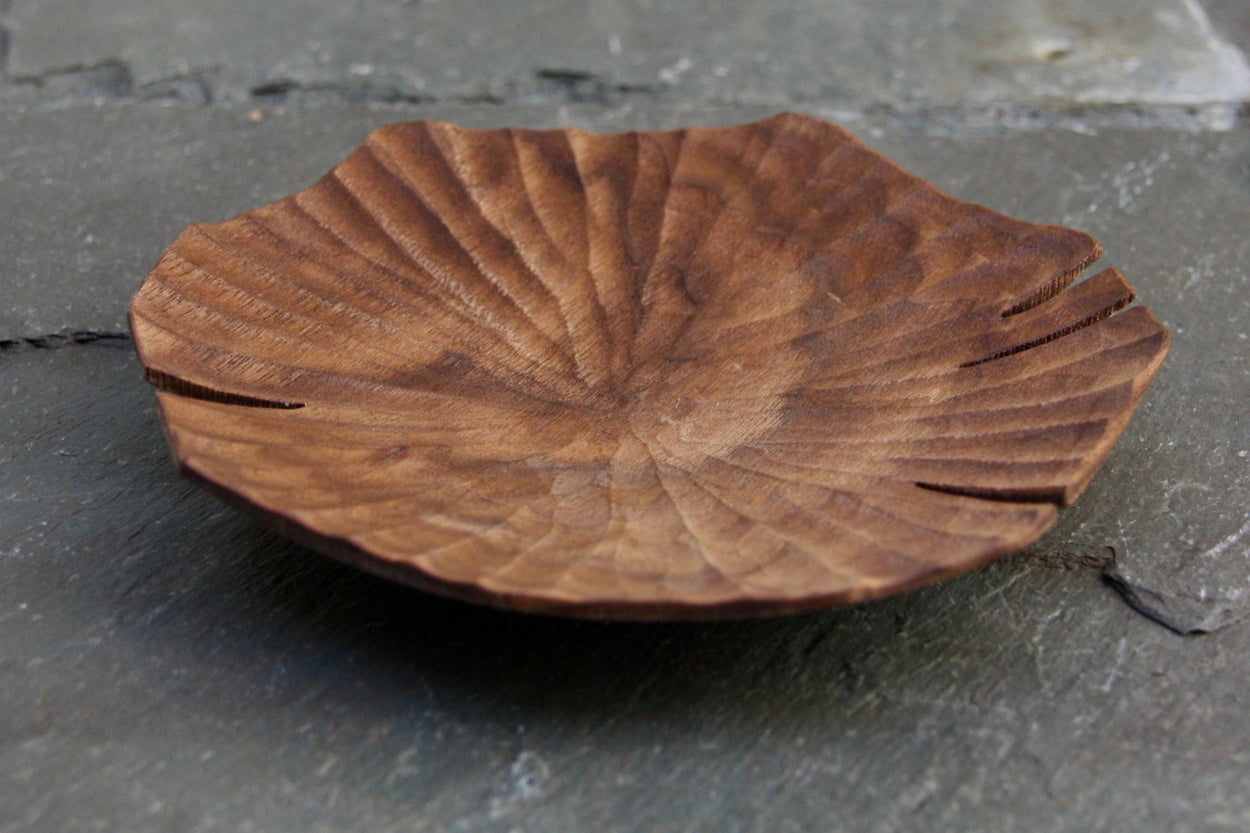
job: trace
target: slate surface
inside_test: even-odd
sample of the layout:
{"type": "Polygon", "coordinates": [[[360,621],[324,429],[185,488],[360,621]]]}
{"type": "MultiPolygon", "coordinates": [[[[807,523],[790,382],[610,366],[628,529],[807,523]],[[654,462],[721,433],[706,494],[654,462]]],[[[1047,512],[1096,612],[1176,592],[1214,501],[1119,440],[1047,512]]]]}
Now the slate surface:
{"type": "Polygon", "coordinates": [[[375,0],[309,0],[298,7],[233,0],[187,6],[158,0],[87,0],[69,5],[55,0],[18,0],[10,16],[14,31],[9,70],[15,81],[51,92],[94,86],[98,93],[203,101],[329,89],[374,100],[531,99],[607,100],[635,96],[741,103],[774,103],[817,99],[900,106],[1060,99],[1081,104],[1114,102],[1191,103],[1250,96],[1250,72],[1239,53],[1216,41],[1205,13],[1191,0],[1121,0],[1097,4],[1063,0],[952,0],[936,5],[894,0],[866,4],[849,0],[693,0],[679,4],[668,0],[541,0],[526,3],[375,0]]]}
{"type": "Polygon", "coordinates": [[[943,0],[932,9],[799,0],[768,6],[731,2],[711,21],[703,4],[538,2],[521,20],[511,4],[311,2],[298,18],[235,0],[196,8],[139,0],[76,4],[0,1],[0,831],[431,830],[1250,830],[1250,729],[1244,719],[1250,649],[1250,435],[1241,416],[1250,397],[1250,124],[1242,114],[1246,8],[1233,0],[1203,3],[1121,0],[1090,10],[1062,2],[943,0]],[[152,263],[185,222],[225,218],[306,186],[380,123],[411,118],[610,130],[745,121],[793,108],[840,121],[875,147],[951,193],[1024,218],[1090,230],[1174,336],[1172,352],[1143,404],[1090,490],[1032,550],[965,577],[879,603],[804,617],[711,625],[613,625],[515,617],[437,600],[341,567],[269,533],[176,476],[125,332],[125,304],[152,263]],[[1153,61],[1127,73],[1118,61],[1145,54],[1153,61]],[[959,23],[940,39],[933,20],[959,23]]]}

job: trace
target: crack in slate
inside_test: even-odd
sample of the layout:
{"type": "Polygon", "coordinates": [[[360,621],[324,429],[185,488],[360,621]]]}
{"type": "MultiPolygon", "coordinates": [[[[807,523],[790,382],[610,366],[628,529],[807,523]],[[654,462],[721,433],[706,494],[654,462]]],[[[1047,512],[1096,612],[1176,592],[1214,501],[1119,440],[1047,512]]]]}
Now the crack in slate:
{"type": "MultiPolygon", "coordinates": [[[[263,81],[250,87],[247,93],[253,98],[274,101],[284,101],[296,96],[307,95],[337,98],[354,103],[364,102],[394,104],[430,104],[448,100],[424,93],[408,91],[394,85],[381,85],[353,82],[306,82],[287,77],[280,77],[263,81]]],[[[488,98],[463,97],[455,100],[470,102],[501,103],[492,101],[488,98]]]]}
{"type": "Polygon", "coordinates": [[[1094,570],[1105,572],[1114,569],[1116,562],[1116,554],[1113,546],[1096,546],[1094,547],[1070,547],[1061,549],[1022,553],[1020,557],[1030,564],[1046,569],[1064,572],[1072,572],[1084,570],[1094,570]]]}
{"type": "MultiPolygon", "coordinates": [[[[9,77],[5,74],[6,64],[0,61],[0,77],[6,78],[10,88],[38,91],[38,98],[46,102],[74,101],[79,99],[121,101],[179,101],[192,104],[211,105],[216,101],[216,87],[211,76],[219,71],[219,67],[194,68],[183,72],[139,82],[131,66],[124,61],[110,59],[92,63],[53,67],[37,73],[9,77]]],[[[5,59],[5,30],[0,26],[0,59],[5,59]]]]}
{"type": "Polygon", "coordinates": [[[56,349],[70,346],[90,344],[100,346],[129,348],[131,344],[130,334],[126,332],[88,329],[66,329],[61,331],[42,335],[0,339],[0,353],[13,352],[24,349],[56,349]]]}
{"type": "MultiPolygon", "coordinates": [[[[451,94],[409,89],[402,84],[349,78],[308,81],[280,75],[239,88],[219,80],[220,66],[194,68],[178,74],[139,82],[127,61],[117,59],[51,68],[37,73],[15,76],[8,73],[12,33],[0,23],[0,102],[7,90],[35,90],[37,102],[54,103],[79,100],[172,101],[204,106],[239,100],[281,101],[296,98],[364,103],[421,105],[444,104],[512,105],[519,104],[584,104],[610,106],[640,95],[658,102],[675,97],[668,85],[622,82],[590,70],[559,66],[535,67],[527,84],[521,78],[503,79],[479,92],[451,94]]],[[[1225,129],[1238,120],[1250,118],[1250,102],[1214,101],[1183,105],[1128,103],[1103,103],[1068,105],[1007,103],[925,106],[905,106],[883,102],[846,102],[832,92],[827,95],[777,95],[773,103],[780,108],[801,105],[834,105],[863,119],[887,119],[903,130],[952,135],[991,132],[1003,129],[1103,128],[1211,130],[1225,129]]],[[[758,100],[741,101],[732,95],[705,101],[722,106],[764,103],[758,100]]],[[[12,5],[6,0],[0,0],[0,17],[12,5]]]]}
{"type": "Polygon", "coordinates": [[[128,99],[132,97],[135,89],[133,74],[128,64],[119,60],[107,60],[94,63],[51,68],[38,73],[12,77],[9,81],[17,86],[33,87],[42,91],[51,98],[80,97],[99,97],[111,99],[128,99]]]}
{"type": "Polygon", "coordinates": [[[657,96],[663,91],[660,86],[645,84],[631,84],[613,81],[605,75],[584,70],[559,67],[543,67],[535,70],[535,75],[540,93],[546,93],[543,100],[564,103],[585,103],[607,105],[631,95],[657,96]]]}
{"type": "Polygon", "coordinates": [[[509,79],[499,85],[502,91],[488,90],[464,94],[446,95],[406,89],[400,85],[383,81],[339,80],[306,81],[286,76],[271,78],[249,87],[247,92],[253,98],[285,102],[293,98],[336,98],[351,102],[367,102],[393,104],[425,104],[450,103],[504,105],[520,103],[613,104],[633,95],[656,96],[662,89],[652,85],[614,82],[605,75],[573,68],[541,67],[534,71],[534,86],[528,87],[509,79]]]}
{"type": "Polygon", "coordinates": [[[219,66],[191,70],[143,82],[135,87],[135,97],[144,100],[173,101],[207,106],[214,104],[217,98],[216,86],[211,77],[219,71],[219,66]]]}
{"type": "Polygon", "coordinates": [[[1223,597],[1197,597],[1160,588],[1153,588],[1124,574],[1113,565],[1102,572],[1103,579],[1114,588],[1128,605],[1143,616],[1176,633],[1185,636],[1208,634],[1243,620],[1250,614],[1250,602],[1233,594],[1223,597]]]}
{"type": "Polygon", "coordinates": [[[1138,586],[1113,569],[1103,572],[1103,579],[1117,591],[1126,604],[1143,616],[1175,633],[1186,636],[1208,633],[1227,623],[1189,621],[1187,618],[1175,616],[1169,609],[1168,599],[1166,595],[1148,588],[1138,586]]]}

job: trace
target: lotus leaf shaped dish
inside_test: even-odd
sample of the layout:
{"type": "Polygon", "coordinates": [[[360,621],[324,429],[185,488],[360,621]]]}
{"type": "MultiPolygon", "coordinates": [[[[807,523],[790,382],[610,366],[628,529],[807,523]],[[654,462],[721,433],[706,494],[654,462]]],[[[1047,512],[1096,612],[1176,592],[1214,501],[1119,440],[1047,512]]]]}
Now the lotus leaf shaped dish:
{"type": "Polygon", "coordinates": [[[1080,231],[1020,221],[945,195],[828,123],[791,113],[736,127],[600,135],[578,130],[472,130],[436,122],[384,126],[313,187],[228,221],[186,228],[147,278],[130,307],[132,329],[177,461],[187,474],[317,550],[425,590],[510,609],[607,618],[700,618],[792,612],[876,598],[968,569],[1033,542],[1092,480],[1168,349],[1168,335],[1114,269],[1072,283],[1100,254],[1098,243],[1080,231]]]}

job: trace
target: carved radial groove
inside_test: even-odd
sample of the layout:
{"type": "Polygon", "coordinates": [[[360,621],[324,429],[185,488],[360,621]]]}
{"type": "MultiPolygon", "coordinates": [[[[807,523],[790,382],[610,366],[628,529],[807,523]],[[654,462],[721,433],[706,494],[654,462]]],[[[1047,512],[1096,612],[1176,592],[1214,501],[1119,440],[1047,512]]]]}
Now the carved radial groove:
{"type": "Polygon", "coordinates": [[[1167,334],[1113,269],[1069,286],[1100,253],[1096,241],[1078,231],[1023,222],[950,198],[822,121],[786,114],[735,128],[599,135],[579,131],[471,130],[433,122],[383,127],[314,187],[225,223],[188,227],[163,256],[131,304],[132,331],[183,471],[321,551],[421,588],[514,609],[624,618],[703,617],[788,612],[878,597],[975,566],[1033,541],[1084,488],[1122,430],[1167,350],[1167,334]]]}

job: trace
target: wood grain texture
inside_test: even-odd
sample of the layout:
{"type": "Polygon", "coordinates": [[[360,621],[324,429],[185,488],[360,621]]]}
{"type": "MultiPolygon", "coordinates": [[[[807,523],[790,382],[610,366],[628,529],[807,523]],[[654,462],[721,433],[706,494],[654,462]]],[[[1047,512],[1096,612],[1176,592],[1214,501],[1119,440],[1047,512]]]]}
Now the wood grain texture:
{"type": "Polygon", "coordinates": [[[312,188],[229,221],[186,228],[158,263],[131,304],[131,326],[177,460],[186,473],[316,549],[420,588],[512,609],[615,618],[690,618],[790,612],[875,598],[967,569],[1032,542],[1091,481],[1164,357],[1169,336],[1112,268],[1069,286],[1101,251],[1083,232],[1017,220],[950,198],[824,122],[789,114],[738,127],[605,135],[577,131],[471,130],[437,122],[385,126],[312,188]]]}

